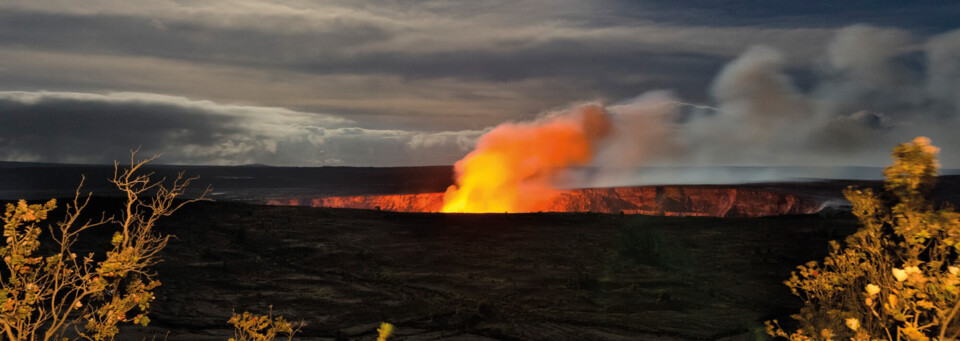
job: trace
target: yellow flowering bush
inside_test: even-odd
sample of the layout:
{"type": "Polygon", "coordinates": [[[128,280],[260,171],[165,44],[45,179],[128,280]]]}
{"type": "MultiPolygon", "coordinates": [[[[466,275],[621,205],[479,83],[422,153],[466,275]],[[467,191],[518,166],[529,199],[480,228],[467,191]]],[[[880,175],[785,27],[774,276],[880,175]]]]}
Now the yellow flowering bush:
{"type": "Polygon", "coordinates": [[[391,323],[382,322],[380,326],[377,330],[378,334],[378,338],[377,341],[387,341],[390,336],[393,332],[394,327],[391,323]]]}
{"type": "Polygon", "coordinates": [[[3,215],[3,241],[0,245],[0,316],[0,340],[61,340],[66,330],[76,331],[83,340],[113,340],[121,323],[148,324],[147,314],[154,290],[159,284],[149,269],[159,261],[157,254],[166,246],[170,237],[156,232],[154,228],[158,219],[171,214],[187,203],[198,200],[176,201],[193,179],[178,177],[167,187],[145,175],[138,174],[138,170],[153,158],[136,162],[132,152],[130,168],[122,169],[116,165],[112,183],[125,194],[126,200],[118,217],[101,216],[99,220],[80,220],[81,215],[91,197],[82,198],[78,190],[72,202],[68,203],[64,219],[44,230],[39,226],[57,206],[57,201],[29,205],[22,200],[15,204],[8,204],[3,215]],[[71,250],[82,231],[113,225],[117,230],[111,241],[112,249],[103,256],[97,257],[92,253],[80,257],[71,250]],[[42,238],[54,246],[42,252],[40,248],[42,238]]]}
{"type": "Polygon", "coordinates": [[[246,312],[239,314],[234,313],[228,322],[234,326],[234,337],[227,339],[230,341],[273,341],[279,334],[286,334],[288,341],[292,340],[293,336],[300,331],[304,324],[303,322],[289,322],[281,316],[273,317],[271,305],[270,313],[266,315],[259,315],[246,312]]]}
{"type": "Polygon", "coordinates": [[[952,340],[960,336],[960,265],[957,258],[960,247],[960,214],[949,205],[937,207],[928,197],[935,184],[939,165],[936,155],[939,151],[927,138],[919,137],[910,142],[898,145],[893,152],[893,165],[883,170],[886,179],[883,193],[875,193],[870,189],[847,188],[844,193],[862,227],[845,240],[845,246],[831,241],[831,253],[821,262],[810,262],[799,267],[785,283],[805,304],[795,317],[800,326],[793,332],[784,331],[776,320],[766,322],[769,335],[795,340],[952,340]]]}

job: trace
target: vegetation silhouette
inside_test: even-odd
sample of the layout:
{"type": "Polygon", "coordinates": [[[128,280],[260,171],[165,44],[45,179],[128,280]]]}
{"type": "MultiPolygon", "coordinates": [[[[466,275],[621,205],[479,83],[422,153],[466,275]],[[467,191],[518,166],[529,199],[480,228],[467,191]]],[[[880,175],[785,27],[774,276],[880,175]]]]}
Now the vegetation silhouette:
{"type": "Polygon", "coordinates": [[[929,197],[936,183],[939,166],[936,155],[939,151],[926,137],[919,137],[893,148],[893,164],[883,171],[886,178],[883,193],[876,193],[870,189],[847,188],[843,193],[852,204],[852,211],[862,227],[842,244],[832,241],[830,254],[821,262],[812,261],[800,266],[785,283],[804,303],[804,307],[794,317],[800,325],[792,332],[785,331],[776,320],[766,322],[768,335],[794,340],[952,340],[960,336],[960,291],[960,266],[957,262],[960,249],[960,215],[948,203],[938,207],[929,197]]]}
{"type": "MultiPolygon", "coordinates": [[[[211,189],[207,189],[196,198],[186,199],[181,198],[187,188],[197,177],[185,177],[182,171],[172,182],[165,179],[151,180],[152,173],[142,174],[144,166],[159,156],[136,160],[136,151],[132,151],[129,166],[121,168],[115,161],[111,183],[118,188],[123,199],[118,217],[101,213],[98,219],[86,220],[84,211],[92,199],[92,192],[81,196],[82,179],[60,222],[48,225],[48,236],[40,226],[57,207],[56,199],[40,204],[28,204],[24,199],[7,205],[3,217],[4,227],[0,253],[3,263],[0,276],[0,339],[19,340],[114,340],[123,324],[148,325],[150,304],[154,299],[153,290],[160,285],[151,269],[161,260],[159,255],[172,236],[159,233],[156,229],[157,220],[172,214],[188,204],[205,200],[211,189]],[[73,249],[83,231],[111,226],[116,229],[109,241],[109,250],[102,255],[91,253],[78,256],[73,249]]],[[[272,306],[269,314],[234,313],[227,323],[234,325],[234,336],[230,341],[271,341],[284,333],[289,341],[306,324],[302,322],[289,322],[281,316],[273,317],[272,306]]],[[[393,325],[384,322],[378,330],[380,340],[386,340],[393,330],[393,325]]]]}
{"type": "Polygon", "coordinates": [[[274,317],[272,313],[272,305],[270,311],[267,315],[260,315],[244,312],[241,314],[234,313],[227,323],[234,325],[234,337],[228,339],[228,341],[273,341],[279,334],[286,334],[288,341],[292,340],[294,336],[306,324],[303,322],[289,322],[281,316],[274,317]]]}
{"type": "Polygon", "coordinates": [[[125,197],[118,217],[107,217],[105,213],[98,219],[85,221],[80,218],[92,194],[82,197],[78,188],[72,201],[66,205],[65,217],[58,223],[48,225],[49,238],[55,246],[45,255],[40,255],[42,229],[40,225],[57,206],[56,200],[29,205],[24,200],[5,206],[3,240],[0,254],[4,267],[0,272],[0,326],[5,337],[10,340],[42,340],[61,339],[71,327],[82,340],[113,340],[123,323],[147,325],[150,321],[147,316],[155,288],[161,284],[150,270],[159,260],[158,254],[167,244],[171,236],[158,233],[155,228],[158,219],[172,214],[187,204],[204,199],[209,189],[196,199],[178,200],[195,178],[184,177],[182,173],[170,182],[150,180],[151,174],[140,174],[142,167],[157,156],[138,161],[133,150],[129,167],[122,168],[115,162],[112,182],[125,197]],[[112,226],[116,229],[110,241],[111,249],[104,255],[77,255],[72,249],[81,233],[87,230],[112,226]]]}

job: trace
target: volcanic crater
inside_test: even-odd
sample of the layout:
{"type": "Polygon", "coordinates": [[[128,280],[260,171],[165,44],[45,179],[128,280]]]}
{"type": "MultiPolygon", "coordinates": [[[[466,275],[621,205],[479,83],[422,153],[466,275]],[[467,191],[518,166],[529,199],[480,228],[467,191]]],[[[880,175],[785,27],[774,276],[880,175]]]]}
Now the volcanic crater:
{"type": "MultiPolygon", "coordinates": [[[[828,240],[841,240],[858,228],[855,220],[848,213],[824,214],[830,207],[842,207],[840,191],[850,185],[878,187],[880,182],[832,181],[717,186],[660,186],[562,190],[551,202],[559,213],[505,214],[460,214],[404,213],[436,211],[449,178],[449,168],[388,169],[356,169],[208,168],[190,168],[223,192],[215,203],[197,203],[160,222],[160,231],[177,236],[163,252],[156,271],[163,285],[157,290],[149,327],[124,327],[124,339],[222,340],[233,334],[227,321],[233,311],[272,312],[290,319],[307,321],[300,340],[372,340],[381,321],[397,325],[397,340],[660,340],[751,339],[762,332],[762,322],[776,317],[786,322],[801,304],[782,284],[796,265],[825,256],[828,240]],[[252,193],[259,198],[270,195],[272,204],[351,207],[356,209],[253,205],[223,199],[252,193]],[[749,216],[789,214],[756,219],[749,216]]],[[[27,188],[38,174],[61,178],[86,173],[93,189],[103,188],[109,168],[8,167],[5,179],[18,194],[30,194],[27,188]]],[[[98,252],[109,246],[111,228],[90,230],[77,246],[77,253],[98,252]]],[[[956,202],[959,177],[941,177],[934,197],[956,202]]],[[[94,218],[102,211],[114,214],[122,202],[115,198],[95,198],[87,213],[94,218]]],[[[56,190],[43,186],[34,196],[74,192],[72,183],[56,190]]],[[[173,169],[156,167],[157,176],[168,176],[173,169]]]]}
{"type": "MultiPolygon", "coordinates": [[[[781,190],[768,188],[747,188],[731,186],[636,186],[622,187],[557,190],[547,199],[533,205],[534,209],[525,212],[586,212],[620,214],[636,214],[672,216],[747,217],[754,217],[796,214],[811,214],[819,212],[825,204],[825,200],[802,196],[781,190]]],[[[442,210],[444,193],[433,192],[409,194],[338,196],[299,199],[271,200],[267,204],[381,210],[399,212],[438,212],[442,210]]]]}

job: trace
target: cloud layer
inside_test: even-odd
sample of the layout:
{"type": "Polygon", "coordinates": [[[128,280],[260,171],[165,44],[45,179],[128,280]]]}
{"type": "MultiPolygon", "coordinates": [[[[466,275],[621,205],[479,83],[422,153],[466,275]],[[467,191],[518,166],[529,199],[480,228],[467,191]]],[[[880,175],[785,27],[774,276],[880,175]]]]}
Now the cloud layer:
{"type": "MultiPolygon", "coordinates": [[[[607,106],[616,128],[612,138],[602,142],[594,166],[615,170],[650,165],[764,165],[873,166],[885,164],[890,146],[918,135],[930,136],[948,152],[957,141],[960,76],[960,31],[951,31],[924,39],[898,29],[856,25],[838,30],[821,51],[806,89],[799,88],[789,70],[789,55],[776,48],[759,45],[750,47],[719,70],[707,89],[707,105],[686,105],[690,101],[673,91],[656,90],[607,106]]],[[[149,152],[164,152],[167,162],[205,164],[342,165],[394,166],[452,163],[471,149],[477,137],[494,125],[462,130],[391,129],[389,123],[360,122],[338,115],[314,113],[277,107],[226,104],[175,96],[130,92],[95,93],[0,91],[0,115],[6,123],[0,130],[1,159],[20,161],[108,162],[130,148],[142,146],[149,152]]],[[[944,165],[959,167],[957,154],[944,154],[944,165]]]]}
{"type": "Polygon", "coordinates": [[[32,161],[78,163],[108,163],[140,146],[146,154],[162,153],[164,163],[237,165],[255,163],[290,166],[351,165],[380,166],[445,164],[469,150],[481,131],[431,132],[361,128],[352,121],[327,115],[295,111],[281,108],[227,105],[178,97],[140,93],[119,93],[99,94],[59,92],[0,92],[0,116],[4,123],[0,128],[0,159],[11,161],[32,161]]]}
{"type": "MultiPolygon", "coordinates": [[[[0,159],[64,162],[108,162],[141,144],[148,152],[163,152],[166,163],[313,165],[382,165],[451,164],[468,152],[479,135],[502,122],[528,121],[582,102],[607,103],[617,132],[598,154],[597,165],[613,169],[649,165],[883,165],[892,144],[927,134],[949,154],[960,105],[960,30],[954,18],[960,16],[960,5],[922,1],[876,4],[779,1],[718,2],[707,0],[675,1],[508,1],[456,2],[432,0],[392,2],[365,0],[249,0],[133,3],[128,1],[11,0],[0,5],[0,159]]],[[[958,164],[954,155],[943,155],[947,166],[958,164]]]]}
{"type": "MultiPolygon", "coordinates": [[[[343,1],[251,0],[132,3],[120,0],[101,0],[78,3],[58,0],[19,1],[0,2],[0,56],[6,63],[0,70],[0,90],[104,92],[124,91],[158,93],[229,103],[293,108],[297,110],[336,113],[367,124],[391,128],[398,122],[408,129],[443,130],[476,129],[508,120],[531,119],[540,112],[583,100],[616,100],[632,96],[644,89],[671,88],[690,100],[706,100],[704,90],[716,69],[747,46],[759,43],[775,46],[797,56],[791,63],[808,60],[806,51],[825,44],[833,28],[817,26],[753,26],[709,25],[710,12],[685,24],[675,21],[682,8],[611,1],[590,2],[541,0],[466,2],[431,1],[393,2],[357,0],[343,1]]],[[[691,13],[703,6],[693,3],[691,13]]]]}
{"type": "MultiPolygon", "coordinates": [[[[684,105],[681,98],[662,92],[648,93],[626,103],[610,107],[609,111],[622,120],[632,116],[630,123],[618,124],[618,134],[604,151],[606,155],[596,160],[594,167],[620,169],[647,165],[720,166],[880,166],[887,164],[891,148],[916,136],[928,136],[944,150],[940,161],[947,167],[960,167],[960,106],[956,100],[960,95],[960,48],[960,31],[947,32],[922,41],[902,30],[855,25],[841,29],[829,43],[809,90],[800,90],[787,72],[786,54],[768,46],[753,46],[722,68],[710,86],[711,106],[684,105]]],[[[666,174],[669,181],[661,179],[628,177],[619,181],[603,174],[592,185],[626,182],[718,182],[703,174],[695,174],[696,179],[682,179],[666,174]]],[[[751,174],[738,180],[749,181],[751,174]]],[[[790,176],[803,176],[794,171],[790,176]]]]}

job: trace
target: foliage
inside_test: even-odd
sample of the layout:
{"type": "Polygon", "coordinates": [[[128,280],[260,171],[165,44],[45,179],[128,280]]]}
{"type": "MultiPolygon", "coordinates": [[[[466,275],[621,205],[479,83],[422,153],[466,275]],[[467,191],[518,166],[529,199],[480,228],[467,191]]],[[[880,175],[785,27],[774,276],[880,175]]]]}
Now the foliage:
{"type": "Polygon", "coordinates": [[[769,335],[796,340],[952,340],[960,336],[960,291],[960,265],[957,258],[960,247],[960,214],[947,204],[937,209],[928,197],[935,184],[939,165],[936,158],[938,151],[927,138],[919,137],[910,142],[898,145],[893,151],[893,164],[884,170],[886,180],[883,193],[875,193],[870,189],[849,188],[843,192],[853,207],[853,211],[862,226],[859,230],[845,240],[845,247],[831,241],[831,252],[822,263],[810,262],[799,267],[785,283],[805,304],[799,314],[792,316],[799,321],[799,329],[791,333],[784,331],[775,320],[766,324],[769,335]]]}
{"type": "Polygon", "coordinates": [[[112,182],[126,196],[119,217],[108,217],[104,213],[99,219],[80,221],[81,214],[91,199],[89,194],[83,199],[78,189],[71,203],[67,203],[65,218],[54,225],[48,224],[49,237],[55,245],[43,256],[40,239],[43,232],[40,225],[56,207],[56,201],[29,205],[22,200],[15,205],[9,203],[3,216],[4,238],[0,252],[4,266],[0,271],[0,327],[8,340],[49,340],[62,337],[68,327],[73,327],[81,338],[89,340],[113,340],[121,323],[149,324],[147,315],[153,296],[152,290],[160,285],[149,269],[159,261],[158,253],[166,246],[170,236],[158,234],[155,230],[156,220],[173,213],[186,204],[200,199],[175,201],[194,178],[184,178],[182,174],[166,187],[163,180],[151,181],[150,174],[142,175],[137,172],[157,156],[138,161],[132,151],[129,168],[121,169],[116,163],[112,182]],[[87,254],[81,257],[71,251],[82,231],[113,225],[116,231],[110,241],[111,249],[104,255],[87,254]]]}
{"type": "Polygon", "coordinates": [[[229,338],[229,341],[272,341],[280,334],[286,334],[288,341],[292,339],[295,334],[300,331],[304,323],[300,322],[293,323],[286,321],[282,316],[272,317],[272,305],[270,312],[266,315],[258,315],[247,312],[240,314],[234,313],[228,322],[233,325],[235,330],[233,338],[229,338]]]}
{"type": "Polygon", "coordinates": [[[393,325],[389,323],[383,322],[377,330],[378,332],[378,337],[377,341],[387,341],[389,337],[393,332],[394,327],[393,325]]]}

